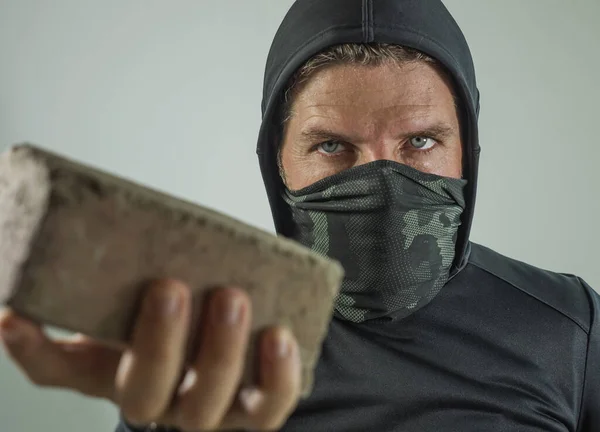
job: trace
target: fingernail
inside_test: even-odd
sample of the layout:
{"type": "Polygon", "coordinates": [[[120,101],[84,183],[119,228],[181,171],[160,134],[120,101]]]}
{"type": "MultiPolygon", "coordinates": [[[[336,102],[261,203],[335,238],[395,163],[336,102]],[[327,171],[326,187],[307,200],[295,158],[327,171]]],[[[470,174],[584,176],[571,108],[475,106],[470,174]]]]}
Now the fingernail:
{"type": "Polygon", "coordinates": [[[258,389],[254,388],[245,388],[240,391],[239,396],[239,400],[245,411],[251,414],[255,412],[259,407],[264,398],[262,393],[258,389]]]}
{"type": "Polygon", "coordinates": [[[272,352],[272,356],[274,360],[279,360],[289,357],[292,347],[291,337],[288,330],[280,329],[277,333],[272,344],[271,350],[272,352]]]}
{"type": "Polygon", "coordinates": [[[225,324],[230,326],[238,324],[241,320],[243,305],[242,299],[237,296],[227,296],[221,295],[217,300],[216,306],[214,309],[214,316],[215,322],[225,324]]]}
{"type": "Polygon", "coordinates": [[[153,313],[157,313],[164,317],[171,317],[177,315],[180,310],[182,302],[182,296],[180,290],[164,287],[159,292],[155,292],[153,298],[150,299],[150,308],[153,313]]]}

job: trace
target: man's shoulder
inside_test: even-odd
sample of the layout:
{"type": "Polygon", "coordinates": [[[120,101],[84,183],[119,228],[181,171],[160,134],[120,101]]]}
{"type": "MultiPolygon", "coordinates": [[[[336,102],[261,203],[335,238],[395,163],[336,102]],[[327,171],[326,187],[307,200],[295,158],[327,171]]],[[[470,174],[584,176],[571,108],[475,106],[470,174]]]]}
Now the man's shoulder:
{"type": "Polygon", "coordinates": [[[483,246],[472,243],[469,264],[489,274],[505,285],[518,290],[542,303],[574,321],[587,333],[590,329],[594,315],[600,313],[597,309],[598,301],[598,294],[580,278],[575,275],[559,273],[543,269],[503,255],[483,246]]]}

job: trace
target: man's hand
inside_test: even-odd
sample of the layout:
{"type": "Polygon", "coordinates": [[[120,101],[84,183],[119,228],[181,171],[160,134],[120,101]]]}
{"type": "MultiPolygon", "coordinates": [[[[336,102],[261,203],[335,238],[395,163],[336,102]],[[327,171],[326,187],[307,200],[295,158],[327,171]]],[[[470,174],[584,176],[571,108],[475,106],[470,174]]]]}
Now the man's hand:
{"type": "Polygon", "coordinates": [[[260,339],[259,388],[238,390],[243,370],[251,320],[251,302],[242,290],[227,288],[216,291],[205,304],[201,327],[202,335],[201,347],[192,366],[182,378],[186,341],[191,327],[196,327],[197,323],[191,323],[191,294],[186,286],[176,281],[163,281],[152,286],[145,297],[134,330],[130,349],[121,351],[82,337],[68,340],[54,341],[45,336],[39,327],[9,311],[0,316],[0,329],[7,352],[33,384],[76,390],[86,395],[110,399],[118,405],[126,421],[136,425],[155,424],[174,427],[184,431],[238,429],[272,430],[280,428],[296,406],[300,391],[300,364],[298,348],[294,338],[287,330],[280,328],[268,329],[260,339]]]}

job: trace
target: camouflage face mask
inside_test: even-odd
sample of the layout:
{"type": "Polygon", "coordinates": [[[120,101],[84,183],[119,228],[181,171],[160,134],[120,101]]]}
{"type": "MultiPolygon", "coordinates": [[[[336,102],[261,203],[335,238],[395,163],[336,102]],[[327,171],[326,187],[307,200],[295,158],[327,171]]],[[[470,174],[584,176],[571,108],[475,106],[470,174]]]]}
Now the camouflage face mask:
{"type": "Polygon", "coordinates": [[[339,260],[345,269],[346,276],[335,305],[336,317],[355,322],[360,322],[376,318],[397,319],[407,316],[429,302],[447,282],[455,254],[455,244],[461,216],[465,206],[463,192],[466,181],[426,174],[393,161],[382,160],[352,168],[297,191],[284,191],[284,198],[291,208],[295,227],[295,239],[316,252],[339,260]]]}

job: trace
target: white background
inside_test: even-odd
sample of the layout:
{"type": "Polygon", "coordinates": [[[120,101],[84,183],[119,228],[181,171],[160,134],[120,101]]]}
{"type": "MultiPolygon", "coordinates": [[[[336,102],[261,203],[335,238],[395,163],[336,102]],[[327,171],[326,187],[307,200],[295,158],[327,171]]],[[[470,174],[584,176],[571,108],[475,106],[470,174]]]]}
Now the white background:
{"type": "MultiPolygon", "coordinates": [[[[30,141],[141,182],[228,213],[271,231],[272,223],[255,156],[264,63],[273,35],[292,0],[126,0],[0,0],[0,150],[15,142],[30,141]]],[[[599,187],[600,143],[598,135],[600,88],[600,28],[596,21],[600,14],[599,0],[445,0],[468,38],[474,55],[482,97],[481,132],[482,157],[479,196],[472,239],[511,256],[548,269],[581,275],[594,287],[600,287],[600,200],[599,187]]],[[[0,357],[0,428],[4,431],[108,432],[114,428],[118,413],[110,404],[59,391],[32,388],[2,353],[0,357]]]]}

